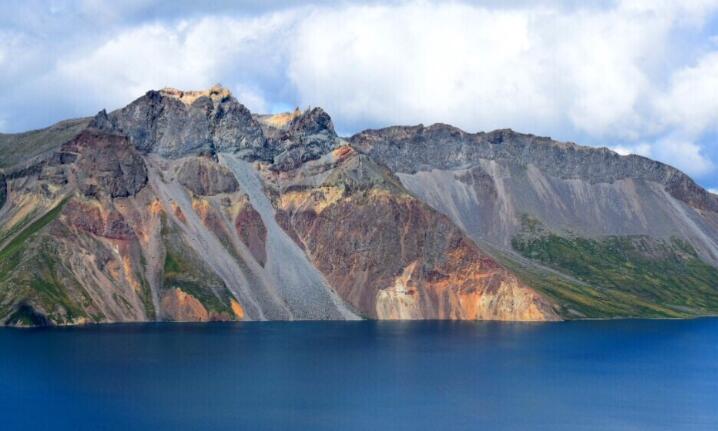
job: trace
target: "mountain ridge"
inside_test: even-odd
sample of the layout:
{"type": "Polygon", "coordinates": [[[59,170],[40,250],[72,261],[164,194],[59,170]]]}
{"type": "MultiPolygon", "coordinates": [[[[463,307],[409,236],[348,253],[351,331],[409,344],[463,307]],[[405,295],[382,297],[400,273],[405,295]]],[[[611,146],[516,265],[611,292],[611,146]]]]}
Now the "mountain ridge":
{"type": "Polygon", "coordinates": [[[607,317],[685,317],[717,313],[718,305],[718,199],[674,167],[639,156],[621,156],[605,148],[593,148],[509,130],[469,133],[445,124],[398,126],[363,131],[349,137],[337,136],[330,116],[319,107],[272,115],[253,114],[221,86],[202,91],[152,90],[123,108],[88,119],[67,120],[44,129],[0,137],[0,277],[0,322],[9,325],[63,324],[159,320],[280,320],[340,318],[542,320],[607,317]]]}

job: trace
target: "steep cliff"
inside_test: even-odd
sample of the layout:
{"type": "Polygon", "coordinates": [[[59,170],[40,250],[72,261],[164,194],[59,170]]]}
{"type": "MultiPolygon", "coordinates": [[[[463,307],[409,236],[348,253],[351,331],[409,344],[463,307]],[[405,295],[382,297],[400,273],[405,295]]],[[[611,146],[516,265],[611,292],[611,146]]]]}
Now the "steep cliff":
{"type": "Polygon", "coordinates": [[[444,319],[555,320],[563,318],[630,316],[684,316],[712,314],[718,310],[718,200],[676,169],[650,160],[506,131],[469,134],[446,125],[402,127],[366,131],[346,140],[336,135],[330,116],[319,107],[274,115],[253,115],[224,88],[216,86],[204,91],[152,90],[123,109],[16,135],[0,135],[0,167],[0,322],[9,325],[73,324],[90,322],[329,319],[444,319]]]}
{"type": "MultiPolygon", "coordinates": [[[[438,124],[433,126],[397,127],[361,132],[350,139],[353,146],[392,169],[413,194],[448,216],[479,244],[492,250],[493,255],[520,275],[522,279],[562,305],[564,315],[593,317],[646,315],[653,316],[679,316],[715,313],[716,302],[713,294],[717,286],[712,270],[718,263],[718,197],[705,191],[684,174],[674,168],[640,156],[621,156],[605,148],[590,148],[506,130],[484,133],[470,134],[449,126],[438,124]],[[630,245],[637,236],[665,244],[684,243],[694,256],[681,262],[673,283],[685,296],[664,298],[665,286],[653,279],[638,276],[624,256],[641,252],[630,245]],[[601,281],[607,268],[590,266],[577,273],[575,261],[553,260],[550,264],[525,247],[527,237],[537,234],[536,225],[541,225],[541,234],[530,243],[538,247],[537,241],[561,239],[560,256],[585,253],[584,246],[612,243],[604,252],[619,266],[611,269],[623,278],[622,282],[606,283],[601,281]],[[690,262],[700,262],[701,268],[694,267],[690,262]]],[[[660,268],[662,263],[648,253],[638,266],[641,271],[649,266],[660,268]]]]}
{"type": "Polygon", "coordinates": [[[341,146],[317,161],[308,163],[297,170],[274,175],[270,181],[276,188],[275,200],[279,211],[277,216],[285,228],[294,234],[295,241],[305,249],[315,265],[324,273],[340,295],[364,316],[382,319],[422,319],[554,320],[558,318],[551,304],[484,253],[447,218],[412,196],[388,170],[348,146],[341,146]]]}

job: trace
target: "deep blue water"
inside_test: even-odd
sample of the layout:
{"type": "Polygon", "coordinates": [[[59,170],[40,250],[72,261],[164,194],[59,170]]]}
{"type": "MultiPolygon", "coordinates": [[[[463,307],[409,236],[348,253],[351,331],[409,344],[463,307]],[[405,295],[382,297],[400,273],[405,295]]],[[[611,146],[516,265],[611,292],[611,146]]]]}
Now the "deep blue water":
{"type": "Polygon", "coordinates": [[[600,321],[535,324],[445,322],[263,323],[193,325],[181,324],[124,325],[58,329],[0,330],[0,430],[73,430],[461,430],[718,430],[718,319],[701,319],[685,321],[600,321]]]}

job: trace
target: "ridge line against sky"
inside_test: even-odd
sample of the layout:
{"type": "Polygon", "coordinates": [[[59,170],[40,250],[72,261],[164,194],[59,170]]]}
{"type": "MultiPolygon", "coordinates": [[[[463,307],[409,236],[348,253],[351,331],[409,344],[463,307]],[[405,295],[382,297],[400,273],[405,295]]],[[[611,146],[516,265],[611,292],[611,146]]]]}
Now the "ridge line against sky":
{"type": "Polygon", "coordinates": [[[254,112],[276,112],[310,105],[325,108],[342,134],[395,124],[448,123],[471,132],[507,128],[650,157],[681,168],[707,187],[718,187],[718,0],[654,1],[555,2],[499,1],[468,2],[311,2],[298,6],[288,1],[251,2],[127,1],[121,5],[98,1],[7,1],[0,4],[0,132],[14,132],[42,127],[62,119],[91,115],[103,108],[117,109],[149,90],[169,86],[185,89],[206,88],[219,81],[254,112]]]}

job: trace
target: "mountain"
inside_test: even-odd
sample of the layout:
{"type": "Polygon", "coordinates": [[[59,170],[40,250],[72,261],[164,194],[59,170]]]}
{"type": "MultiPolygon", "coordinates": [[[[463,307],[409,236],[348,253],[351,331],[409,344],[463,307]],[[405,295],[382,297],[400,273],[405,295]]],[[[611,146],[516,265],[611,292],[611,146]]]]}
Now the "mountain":
{"type": "Polygon", "coordinates": [[[678,170],[655,161],[504,130],[471,134],[447,125],[400,127],[364,131],[349,138],[338,137],[328,114],[319,108],[274,115],[253,115],[224,88],[217,86],[205,91],[152,90],[122,109],[90,118],[65,121],[42,130],[0,136],[0,323],[17,326],[145,321],[352,319],[480,319],[530,321],[620,317],[684,317],[715,314],[718,306],[718,199],[678,170]]]}

